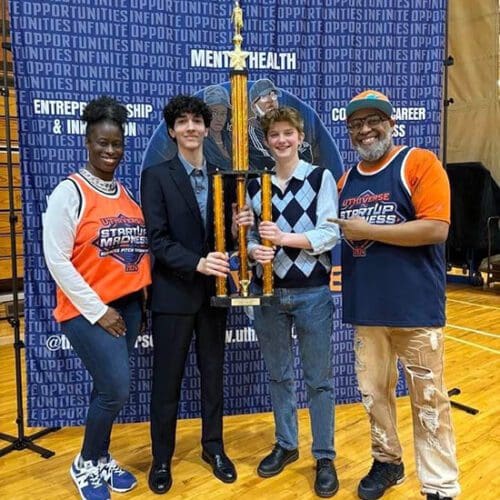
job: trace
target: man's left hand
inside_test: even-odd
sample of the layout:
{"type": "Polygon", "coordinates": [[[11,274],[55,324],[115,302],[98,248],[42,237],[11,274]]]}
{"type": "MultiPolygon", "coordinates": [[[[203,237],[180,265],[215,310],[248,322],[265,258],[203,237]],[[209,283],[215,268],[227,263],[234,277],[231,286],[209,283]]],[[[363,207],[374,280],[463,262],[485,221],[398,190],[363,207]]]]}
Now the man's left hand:
{"type": "Polygon", "coordinates": [[[348,219],[328,218],[327,220],[334,223],[338,224],[342,231],[345,238],[352,241],[357,241],[361,240],[372,239],[371,232],[373,225],[367,222],[364,218],[356,216],[348,219]]]}

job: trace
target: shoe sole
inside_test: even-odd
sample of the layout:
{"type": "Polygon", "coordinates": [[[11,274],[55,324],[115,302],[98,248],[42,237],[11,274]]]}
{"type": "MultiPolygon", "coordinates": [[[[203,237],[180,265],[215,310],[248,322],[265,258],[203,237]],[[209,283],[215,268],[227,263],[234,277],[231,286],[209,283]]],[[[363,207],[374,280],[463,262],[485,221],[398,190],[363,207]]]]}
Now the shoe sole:
{"type": "Polygon", "coordinates": [[[336,488],[335,488],[332,490],[327,492],[323,491],[323,492],[315,488],[315,491],[316,495],[322,498],[328,498],[333,496],[338,492],[339,488],[339,484],[337,484],[336,488]]]}
{"type": "Polygon", "coordinates": [[[215,471],[211,462],[209,458],[205,453],[206,452],[202,452],[202,459],[212,467],[212,471],[215,477],[221,481],[227,484],[229,484],[235,482],[237,478],[236,474],[235,477],[231,479],[226,478],[223,476],[218,475],[215,471]]]}
{"type": "Polygon", "coordinates": [[[404,482],[405,481],[405,477],[403,477],[400,479],[394,484],[386,488],[381,494],[377,495],[372,494],[368,493],[362,493],[358,487],[358,495],[360,499],[365,500],[376,500],[382,497],[389,489],[393,487],[398,486],[404,482]]]}
{"type": "Polygon", "coordinates": [[[266,472],[262,471],[258,468],[257,471],[258,475],[263,478],[268,478],[273,477],[281,473],[287,465],[294,462],[298,460],[299,456],[298,451],[296,454],[291,456],[283,462],[283,463],[280,469],[275,471],[270,472],[266,472]]]}
{"type": "Polygon", "coordinates": [[[137,481],[136,481],[133,485],[128,488],[124,489],[125,488],[117,488],[112,486],[107,482],[105,482],[109,488],[110,489],[115,492],[122,493],[124,493],[132,490],[138,484],[137,481]]]}

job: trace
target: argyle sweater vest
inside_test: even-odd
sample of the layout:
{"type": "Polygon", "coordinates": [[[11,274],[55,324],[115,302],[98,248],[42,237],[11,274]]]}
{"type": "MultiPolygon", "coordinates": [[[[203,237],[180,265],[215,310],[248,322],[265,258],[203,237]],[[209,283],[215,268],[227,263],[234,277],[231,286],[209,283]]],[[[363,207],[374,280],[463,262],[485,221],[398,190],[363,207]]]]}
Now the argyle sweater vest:
{"type": "MultiPolygon", "coordinates": [[[[312,166],[303,180],[293,177],[283,193],[278,186],[272,185],[272,219],[283,232],[301,233],[314,229],[317,221],[316,209],[317,205],[317,195],[321,186],[324,168],[312,166]]],[[[273,263],[274,283],[275,288],[300,288],[327,285],[329,281],[329,274],[331,266],[330,251],[317,255],[312,255],[302,249],[287,247],[277,247],[273,263]]],[[[248,193],[252,208],[258,221],[261,215],[261,190],[260,179],[252,179],[248,185],[248,193]]],[[[257,284],[261,284],[262,271],[261,266],[257,264],[253,279],[257,284]]]]}

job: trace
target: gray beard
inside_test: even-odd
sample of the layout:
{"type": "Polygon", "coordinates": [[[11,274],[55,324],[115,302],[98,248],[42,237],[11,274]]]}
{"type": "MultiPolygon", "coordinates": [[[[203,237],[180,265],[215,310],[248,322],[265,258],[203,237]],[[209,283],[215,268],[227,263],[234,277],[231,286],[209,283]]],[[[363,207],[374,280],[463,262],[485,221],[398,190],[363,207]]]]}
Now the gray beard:
{"type": "Polygon", "coordinates": [[[359,145],[353,146],[359,155],[363,160],[373,162],[378,160],[383,157],[388,150],[393,146],[392,131],[391,131],[382,139],[372,145],[366,147],[359,145]]]}
{"type": "Polygon", "coordinates": [[[254,107],[255,115],[259,118],[263,117],[266,113],[266,112],[261,109],[258,105],[254,105],[254,107]]]}

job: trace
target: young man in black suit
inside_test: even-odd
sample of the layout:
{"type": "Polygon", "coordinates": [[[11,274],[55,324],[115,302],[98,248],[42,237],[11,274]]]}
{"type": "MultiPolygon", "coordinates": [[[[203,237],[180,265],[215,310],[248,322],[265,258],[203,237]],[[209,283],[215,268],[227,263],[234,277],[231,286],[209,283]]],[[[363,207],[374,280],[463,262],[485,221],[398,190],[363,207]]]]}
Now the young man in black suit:
{"type": "MultiPolygon", "coordinates": [[[[215,171],[215,166],[207,163],[203,155],[203,142],[208,133],[212,116],[209,107],[199,98],[180,95],[172,99],[163,110],[169,135],[178,145],[178,155],[171,160],[143,170],[141,182],[141,199],[153,258],[151,307],[154,348],[153,381],[151,404],[151,428],[153,461],[149,476],[149,489],[158,494],[166,493],[172,485],[170,466],[175,446],[176,423],[181,384],[185,363],[192,337],[194,331],[197,360],[201,378],[202,458],[211,465],[215,476],[222,481],[229,483],[236,480],[236,470],[224,451],[222,432],[223,400],[223,369],[226,315],[226,309],[210,307],[210,297],[215,294],[215,276],[223,277],[229,274],[228,255],[213,251],[213,224],[212,191],[209,175],[215,171]]],[[[239,224],[251,226],[253,222],[251,211],[246,207],[238,214],[227,199],[225,221],[232,221],[231,227],[227,228],[226,241],[229,245],[239,224]]],[[[234,190],[226,189],[226,194],[234,196],[234,190]]]]}

